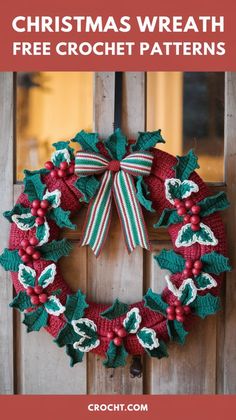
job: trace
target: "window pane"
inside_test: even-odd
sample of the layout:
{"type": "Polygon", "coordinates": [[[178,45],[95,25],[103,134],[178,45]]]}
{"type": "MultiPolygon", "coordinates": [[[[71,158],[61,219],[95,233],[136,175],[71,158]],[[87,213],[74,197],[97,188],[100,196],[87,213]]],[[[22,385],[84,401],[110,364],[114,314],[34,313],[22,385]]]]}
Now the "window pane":
{"type": "Polygon", "coordinates": [[[93,127],[93,73],[89,72],[42,72],[38,73],[17,73],[17,96],[16,119],[17,166],[16,170],[17,180],[23,179],[23,168],[32,169],[43,167],[45,161],[48,160],[53,149],[51,145],[55,142],[61,140],[69,140],[81,129],[91,131],[93,127]]]}
{"type": "Polygon", "coordinates": [[[166,140],[166,144],[160,147],[164,150],[175,155],[187,153],[192,147],[199,158],[200,169],[198,171],[205,181],[212,182],[224,182],[224,176],[223,157],[224,153],[224,73],[208,72],[154,72],[147,74],[147,130],[154,130],[161,127],[163,135],[166,140]]]}

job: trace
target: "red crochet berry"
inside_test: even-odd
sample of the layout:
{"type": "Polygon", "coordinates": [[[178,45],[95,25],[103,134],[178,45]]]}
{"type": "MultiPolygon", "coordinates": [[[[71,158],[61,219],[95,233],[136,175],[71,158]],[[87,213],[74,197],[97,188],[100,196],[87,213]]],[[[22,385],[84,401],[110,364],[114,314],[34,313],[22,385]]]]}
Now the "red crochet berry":
{"type": "Polygon", "coordinates": [[[39,211],[35,208],[31,208],[31,213],[33,216],[37,216],[37,211],[39,211]]]}
{"type": "Polygon", "coordinates": [[[188,214],[186,214],[183,219],[185,223],[189,223],[190,221],[191,216],[188,214]]]}
{"type": "Polygon", "coordinates": [[[42,217],[37,217],[35,221],[36,221],[36,224],[40,226],[40,225],[44,224],[44,218],[42,217]]]}
{"type": "Polygon", "coordinates": [[[43,209],[48,209],[48,208],[50,204],[48,200],[45,199],[40,202],[40,207],[43,209]]]}
{"type": "Polygon", "coordinates": [[[42,286],[38,285],[34,287],[34,290],[35,294],[39,295],[42,294],[43,290],[42,286]]]}
{"type": "Polygon", "coordinates": [[[37,214],[38,216],[43,218],[44,217],[45,217],[47,211],[45,210],[47,209],[40,208],[37,210],[37,214]]]}
{"type": "Polygon", "coordinates": [[[201,260],[196,260],[194,263],[194,268],[197,268],[195,269],[201,270],[203,266],[203,262],[202,264],[201,260]]]}
{"type": "Polygon", "coordinates": [[[44,167],[49,170],[50,170],[50,171],[54,169],[54,165],[53,162],[49,161],[47,161],[46,163],[45,161],[44,167]]]}
{"type": "Polygon", "coordinates": [[[187,268],[183,270],[183,274],[184,278],[185,278],[188,279],[186,278],[191,278],[192,272],[192,270],[191,269],[187,269],[187,268]]]}
{"type": "Polygon", "coordinates": [[[186,320],[185,319],[184,315],[177,315],[176,318],[177,321],[182,323],[186,320]]]}
{"type": "Polygon", "coordinates": [[[35,295],[33,295],[30,300],[33,305],[37,305],[41,302],[39,302],[39,297],[35,295]]]}
{"type": "Polygon", "coordinates": [[[180,306],[181,305],[181,301],[178,299],[177,298],[174,302],[174,306],[180,306]]]}
{"type": "Polygon", "coordinates": [[[179,204],[176,204],[176,208],[178,209],[182,207],[185,208],[184,204],[181,200],[177,203],[179,204]]]}
{"type": "Polygon", "coordinates": [[[22,240],[20,244],[22,248],[23,246],[24,250],[29,244],[29,240],[25,238],[25,239],[22,240]]]}
{"type": "Polygon", "coordinates": [[[200,229],[200,225],[198,224],[191,224],[191,229],[194,231],[199,231],[200,229]]]}
{"type": "Polygon", "coordinates": [[[194,276],[198,276],[200,274],[201,270],[199,269],[194,268],[192,269],[192,273],[194,276]]]}
{"type": "Polygon", "coordinates": [[[192,214],[199,214],[201,210],[200,206],[196,205],[195,205],[191,207],[191,210],[192,214]]]}
{"type": "Polygon", "coordinates": [[[120,328],[117,333],[118,337],[123,338],[127,336],[127,330],[126,332],[125,328],[120,328]]]}
{"type": "Polygon", "coordinates": [[[114,328],[114,332],[117,334],[120,328],[122,328],[122,326],[118,326],[114,328]]]}
{"type": "Polygon", "coordinates": [[[32,256],[33,259],[36,260],[40,259],[41,255],[42,254],[38,251],[35,251],[33,255],[32,256]]]}
{"type": "Polygon", "coordinates": [[[38,239],[35,237],[31,237],[29,240],[30,245],[35,246],[39,243],[38,239]]]}
{"type": "Polygon", "coordinates": [[[171,321],[175,320],[175,314],[167,314],[167,319],[171,321]]]}
{"type": "Polygon", "coordinates": [[[186,211],[185,207],[181,206],[182,207],[178,208],[177,213],[179,216],[182,216],[186,214],[187,213],[187,209],[186,211]]]}
{"type": "Polygon", "coordinates": [[[191,224],[199,224],[200,220],[200,217],[198,215],[195,215],[191,216],[190,220],[191,224]]]}
{"type": "Polygon", "coordinates": [[[59,169],[58,172],[58,176],[61,178],[65,177],[67,174],[65,170],[59,169]]]}
{"type": "Polygon", "coordinates": [[[27,287],[26,292],[27,295],[30,296],[34,295],[34,288],[32,287],[27,287]]]}
{"type": "Polygon", "coordinates": [[[33,246],[29,245],[26,249],[27,250],[25,250],[28,255],[34,255],[32,254],[36,251],[35,250],[33,246]]]}
{"type": "Polygon", "coordinates": [[[112,331],[109,331],[107,334],[107,338],[111,340],[114,339],[115,335],[116,334],[112,331]]]}
{"type": "Polygon", "coordinates": [[[64,171],[67,170],[68,166],[68,163],[65,161],[64,161],[60,163],[60,169],[64,171]]]}
{"type": "Polygon", "coordinates": [[[72,163],[68,169],[68,172],[70,175],[74,174],[75,169],[75,165],[73,164],[72,163]]]}
{"type": "Polygon", "coordinates": [[[176,206],[181,203],[181,200],[177,198],[175,199],[174,200],[174,205],[176,206]]]}
{"type": "Polygon", "coordinates": [[[40,200],[36,199],[37,200],[33,200],[32,205],[33,208],[38,209],[40,206],[40,200]]]}
{"type": "Polygon", "coordinates": [[[44,304],[45,303],[46,303],[48,299],[48,295],[45,293],[43,293],[39,295],[39,299],[40,303],[44,304]]]}
{"type": "Polygon", "coordinates": [[[121,337],[115,337],[113,340],[114,344],[117,346],[121,346],[123,341],[121,337]]]}
{"type": "Polygon", "coordinates": [[[18,254],[21,258],[24,254],[25,256],[25,250],[22,248],[20,248],[18,252],[18,254]]]}
{"type": "Polygon", "coordinates": [[[169,305],[171,306],[168,306],[166,310],[167,314],[175,314],[175,307],[173,305],[169,305]]]}
{"type": "Polygon", "coordinates": [[[181,306],[177,306],[175,310],[176,315],[183,315],[184,311],[183,307],[181,306]]]}
{"type": "Polygon", "coordinates": [[[31,258],[28,254],[24,254],[21,258],[21,260],[25,263],[26,263],[30,262],[31,258]]]}
{"type": "Polygon", "coordinates": [[[190,209],[194,204],[193,200],[189,199],[185,201],[185,205],[186,209],[190,209]]]}
{"type": "Polygon", "coordinates": [[[54,169],[50,172],[50,176],[54,179],[57,179],[58,177],[58,171],[55,169],[54,169]]]}
{"type": "Polygon", "coordinates": [[[191,313],[191,309],[188,305],[184,305],[183,307],[185,315],[186,314],[187,315],[191,313]]]}
{"type": "Polygon", "coordinates": [[[185,266],[187,269],[191,269],[193,266],[194,265],[192,260],[188,259],[190,260],[186,260],[185,266]]]}

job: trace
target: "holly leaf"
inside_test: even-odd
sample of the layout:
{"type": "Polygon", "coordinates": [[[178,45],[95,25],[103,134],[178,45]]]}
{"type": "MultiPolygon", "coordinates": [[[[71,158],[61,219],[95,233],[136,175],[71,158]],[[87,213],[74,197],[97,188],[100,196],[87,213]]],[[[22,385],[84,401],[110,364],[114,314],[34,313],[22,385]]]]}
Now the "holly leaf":
{"type": "Polygon", "coordinates": [[[182,217],[178,215],[176,210],[174,209],[164,209],[160,217],[159,221],[155,224],[154,223],[154,228],[161,227],[168,227],[172,224],[182,223],[182,217]]]}
{"type": "Polygon", "coordinates": [[[111,341],[109,345],[108,349],[106,353],[106,359],[103,363],[103,365],[107,368],[114,368],[122,366],[125,366],[126,362],[126,357],[127,359],[128,354],[123,344],[121,346],[117,346],[111,341]]]}
{"type": "Polygon", "coordinates": [[[176,287],[171,281],[169,276],[167,274],[166,278],[168,289],[181,301],[182,305],[188,305],[195,299],[197,294],[197,290],[193,280],[190,278],[184,280],[179,288],[176,287]]]}
{"type": "Polygon", "coordinates": [[[40,306],[39,308],[34,311],[30,312],[25,314],[24,317],[23,323],[27,326],[27,332],[38,331],[43,327],[45,327],[47,324],[48,318],[48,314],[45,310],[43,306],[40,306]]]}
{"type": "Polygon", "coordinates": [[[43,176],[49,174],[50,172],[49,170],[45,168],[41,168],[41,169],[31,171],[26,169],[24,170],[24,174],[26,177],[30,177],[34,175],[41,175],[43,176]]]}
{"type": "Polygon", "coordinates": [[[161,135],[161,130],[156,130],[158,131],[148,132],[139,132],[139,135],[137,140],[135,144],[131,146],[131,150],[134,151],[140,151],[149,150],[153,147],[158,143],[165,143],[165,141],[161,135]]]}
{"type": "Polygon", "coordinates": [[[48,242],[50,234],[50,229],[48,224],[46,220],[42,225],[37,225],[36,228],[36,238],[37,238],[39,242],[37,246],[41,246],[46,243],[48,242]]]}
{"type": "Polygon", "coordinates": [[[124,136],[122,132],[119,128],[115,130],[115,131],[104,143],[105,147],[109,154],[112,159],[121,161],[124,156],[125,156],[126,152],[127,144],[127,140],[126,136],[124,136]]]}
{"type": "Polygon", "coordinates": [[[44,288],[48,287],[48,285],[53,283],[55,278],[56,272],[56,265],[54,264],[50,264],[42,271],[38,279],[38,285],[39,285],[44,288]]]}
{"type": "Polygon", "coordinates": [[[220,211],[225,209],[229,207],[229,202],[225,193],[226,192],[219,192],[219,193],[213,196],[207,197],[205,199],[198,203],[198,204],[201,208],[201,209],[200,213],[201,217],[205,217],[217,211],[220,211]]]}
{"type": "Polygon", "coordinates": [[[29,208],[27,208],[23,206],[20,204],[16,204],[11,211],[5,211],[3,214],[4,217],[11,223],[13,222],[12,217],[14,214],[19,215],[25,214],[29,214],[29,208]]]}
{"type": "Polygon", "coordinates": [[[22,261],[19,255],[17,250],[10,250],[6,248],[5,248],[3,252],[0,256],[0,263],[6,272],[7,271],[18,272],[19,266],[20,265],[22,261]]]}
{"type": "Polygon", "coordinates": [[[213,296],[212,294],[208,293],[206,295],[202,296],[198,295],[194,301],[190,305],[195,314],[202,318],[204,318],[209,315],[215,314],[220,308],[221,306],[219,297],[213,296]]]}
{"type": "Polygon", "coordinates": [[[205,254],[201,256],[201,262],[203,263],[204,267],[204,271],[212,273],[218,275],[223,272],[232,270],[231,269],[231,267],[229,263],[229,258],[226,257],[214,251],[213,252],[205,254]]]}
{"type": "Polygon", "coordinates": [[[150,328],[144,327],[137,332],[137,337],[139,342],[143,348],[151,350],[159,347],[159,341],[156,335],[156,331],[150,328]]]}
{"type": "Polygon", "coordinates": [[[66,353],[70,358],[70,366],[72,367],[77,363],[78,363],[82,362],[84,354],[84,353],[77,349],[74,349],[73,345],[69,344],[67,345],[66,346],[66,353]]]}
{"type": "Polygon", "coordinates": [[[185,339],[188,333],[184,328],[184,325],[178,321],[175,320],[173,321],[168,320],[167,322],[167,326],[168,334],[170,338],[170,340],[175,341],[183,345],[185,343],[185,339]]]}
{"type": "Polygon", "coordinates": [[[50,205],[50,207],[55,208],[59,207],[61,203],[61,191],[57,189],[50,192],[51,191],[46,190],[46,192],[43,197],[43,199],[48,201],[50,205]]]}
{"type": "Polygon", "coordinates": [[[193,150],[190,150],[187,155],[181,157],[177,155],[177,163],[173,168],[175,171],[176,178],[181,179],[179,180],[183,181],[189,178],[189,177],[195,169],[201,168],[198,164],[198,158],[195,154],[193,150]]]}
{"type": "Polygon", "coordinates": [[[17,295],[9,305],[10,307],[15,308],[22,312],[27,309],[31,307],[32,307],[31,300],[30,302],[30,297],[24,292],[20,291],[17,295]]]}
{"type": "Polygon", "coordinates": [[[54,166],[59,167],[61,162],[67,162],[69,165],[71,161],[71,157],[69,152],[67,148],[63,148],[65,149],[60,149],[55,151],[52,155],[51,160],[53,162],[54,166]]]}
{"type": "Polygon", "coordinates": [[[186,247],[193,245],[194,243],[198,243],[202,245],[213,245],[211,246],[217,245],[218,241],[215,237],[214,234],[210,228],[206,225],[202,223],[200,223],[200,230],[195,232],[191,228],[191,224],[187,224],[185,225],[179,230],[177,238],[175,243],[176,247],[182,247],[182,246],[186,247]]]}
{"type": "Polygon", "coordinates": [[[135,334],[138,330],[142,319],[140,315],[139,310],[138,308],[134,307],[127,313],[125,318],[123,322],[123,325],[128,334],[135,334]]]}
{"type": "Polygon", "coordinates": [[[63,210],[61,207],[56,207],[58,208],[54,208],[50,211],[49,216],[52,220],[54,220],[58,227],[63,228],[76,229],[76,225],[71,222],[70,219],[71,212],[63,210]]]}
{"type": "Polygon", "coordinates": [[[204,290],[212,288],[217,286],[217,282],[216,281],[211,275],[207,273],[202,272],[194,279],[198,290],[204,290]]]}
{"type": "Polygon", "coordinates": [[[86,295],[84,294],[79,290],[74,294],[70,295],[67,296],[66,307],[66,308],[64,315],[69,323],[73,320],[77,320],[83,317],[84,315],[85,309],[89,307],[89,306],[86,302],[86,295]]]}
{"type": "Polygon", "coordinates": [[[166,316],[166,309],[168,306],[169,305],[165,302],[163,300],[161,295],[155,293],[149,288],[145,296],[144,297],[144,302],[145,302],[144,306],[156,312],[158,312],[165,316],[166,316]]]}
{"type": "Polygon", "coordinates": [[[68,256],[72,248],[72,246],[71,242],[64,238],[64,239],[58,241],[54,240],[43,245],[40,249],[42,256],[45,260],[57,262],[60,258],[64,256],[68,256]]]}
{"type": "Polygon", "coordinates": [[[73,155],[74,149],[69,146],[70,142],[71,141],[59,141],[52,144],[52,145],[56,150],[60,150],[67,149],[70,154],[70,157],[73,158],[74,154],[73,155]]]}
{"type": "Polygon", "coordinates": [[[99,187],[100,183],[96,177],[94,176],[85,176],[78,178],[74,184],[77,189],[81,192],[82,196],[80,199],[81,202],[84,202],[89,203],[90,201],[95,195],[99,187]]]}
{"type": "Polygon", "coordinates": [[[184,199],[188,197],[193,193],[195,193],[199,191],[199,189],[198,185],[194,182],[190,180],[186,180],[182,181],[176,178],[172,178],[170,179],[166,179],[165,182],[165,193],[166,197],[171,204],[174,204],[174,200],[177,199],[184,199]]]}
{"type": "Polygon", "coordinates": [[[95,348],[100,345],[100,341],[97,337],[97,327],[95,323],[91,320],[87,318],[81,318],[78,320],[74,320],[72,321],[72,325],[75,331],[78,335],[76,342],[74,342],[73,347],[83,352],[87,352],[95,348]]]}
{"type": "Polygon", "coordinates": [[[116,299],[113,304],[113,305],[109,307],[104,311],[101,313],[100,314],[102,317],[107,319],[112,320],[121,316],[127,313],[129,306],[128,304],[120,302],[119,299],[116,299]]]}
{"type": "Polygon", "coordinates": [[[76,134],[76,135],[73,140],[75,142],[79,143],[84,151],[93,152],[98,152],[97,143],[99,142],[98,135],[97,133],[87,133],[83,130],[76,134]]]}
{"type": "Polygon", "coordinates": [[[34,269],[23,264],[20,264],[19,267],[18,279],[21,284],[27,289],[27,287],[34,287],[35,285],[36,277],[36,273],[34,269]]]}
{"type": "Polygon", "coordinates": [[[45,184],[42,183],[40,174],[39,173],[30,176],[26,175],[23,182],[24,182],[25,189],[24,187],[24,193],[28,195],[28,198],[31,202],[36,199],[42,200],[43,198],[45,188],[45,184]]]}
{"type": "Polygon", "coordinates": [[[148,190],[147,186],[144,181],[143,179],[144,178],[140,176],[137,178],[136,187],[137,191],[136,195],[141,205],[147,210],[151,212],[152,212],[156,211],[152,208],[152,201],[147,199],[147,197],[150,193],[148,190]]]}
{"type": "Polygon", "coordinates": [[[35,225],[35,216],[33,216],[29,211],[28,213],[16,214],[12,215],[12,222],[14,222],[20,230],[22,230],[26,231],[32,229],[35,225]]]}
{"type": "Polygon", "coordinates": [[[73,326],[71,324],[67,323],[65,325],[60,331],[57,337],[54,341],[58,346],[58,347],[62,347],[66,345],[73,344],[78,338],[78,336],[74,330],[73,326]]]}
{"type": "Polygon", "coordinates": [[[175,273],[182,272],[185,266],[185,259],[179,254],[172,250],[168,250],[164,249],[160,252],[160,254],[155,256],[154,258],[157,262],[159,265],[161,269],[166,269],[170,271],[170,272],[174,274],[175,273]]]}
{"type": "Polygon", "coordinates": [[[49,296],[48,300],[44,303],[45,310],[51,315],[58,316],[62,314],[65,310],[65,308],[57,297],[52,295],[53,296],[49,296]]]}
{"type": "Polygon", "coordinates": [[[167,347],[165,343],[161,340],[159,340],[159,346],[151,350],[147,348],[145,348],[145,350],[149,356],[158,358],[159,359],[163,358],[164,357],[168,357],[167,347]]]}

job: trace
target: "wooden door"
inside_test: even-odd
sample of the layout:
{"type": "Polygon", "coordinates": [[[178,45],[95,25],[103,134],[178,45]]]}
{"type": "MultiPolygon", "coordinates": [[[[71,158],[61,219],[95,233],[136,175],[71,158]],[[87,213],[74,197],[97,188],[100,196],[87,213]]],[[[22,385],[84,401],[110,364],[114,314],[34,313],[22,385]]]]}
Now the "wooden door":
{"type": "MultiPolygon", "coordinates": [[[[236,393],[236,327],[236,291],[235,270],[228,274],[222,292],[223,307],[219,315],[197,323],[183,348],[176,345],[170,345],[170,358],[161,361],[145,359],[143,377],[132,379],[129,374],[129,361],[127,367],[114,370],[107,370],[102,366],[101,359],[93,354],[88,354],[83,363],[70,368],[68,364],[68,358],[62,349],[57,348],[51,337],[45,332],[27,334],[24,327],[20,323],[20,316],[7,307],[13,296],[13,291],[9,275],[1,269],[0,302],[0,394],[7,394],[105,394],[201,394],[236,393]]],[[[75,232],[64,232],[76,245],[70,257],[61,262],[61,266],[66,280],[75,291],[79,287],[87,292],[88,298],[109,304],[117,295],[122,300],[130,303],[141,299],[143,292],[150,286],[157,291],[163,288],[163,274],[154,263],[152,255],[138,248],[130,257],[126,253],[118,221],[114,216],[108,241],[100,258],[96,260],[89,249],[77,247],[81,231],[81,222],[75,232]]],[[[15,182],[15,173],[14,102],[15,98],[13,73],[0,73],[0,153],[1,159],[0,196],[0,213],[11,208],[21,189],[21,185],[15,182]]],[[[228,234],[229,254],[232,265],[236,266],[235,238],[236,182],[236,73],[228,73],[226,77],[225,90],[225,185],[213,185],[212,190],[225,189],[232,204],[225,217],[228,234]]],[[[124,86],[123,129],[129,137],[135,136],[137,132],[145,129],[145,73],[125,73],[124,86]]],[[[114,95],[114,73],[96,73],[94,97],[95,105],[95,130],[103,136],[109,134],[112,130],[114,95]]],[[[171,247],[168,235],[161,230],[155,231],[151,228],[153,221],[150,217],[149,224],[149,232],[155,253],[165,247],[171,247]]],[[[7,246],[9,227],[2,217],[0,235],[2,249],[7,246]]]]}

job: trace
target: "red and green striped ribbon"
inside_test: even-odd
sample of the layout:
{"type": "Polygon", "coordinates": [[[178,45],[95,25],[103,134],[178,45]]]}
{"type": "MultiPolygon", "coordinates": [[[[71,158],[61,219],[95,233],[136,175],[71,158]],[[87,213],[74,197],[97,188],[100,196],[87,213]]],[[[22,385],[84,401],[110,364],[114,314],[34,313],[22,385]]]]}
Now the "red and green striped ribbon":
{"type": "Polygon", "coordinates": [[[96,256],[99,256],[106,239],[109,228],[111,218],[112,200],[113,195],[115,201],[122,227],[128,252],[130,253],[138,246],[150,250],[150,246],[145,223],[141,207],[136,196],[136,190],[133,177],[140,176],[146,176],[150,174],[153,160],[153,155],[149,152],[138,152],[132,153],[119,162],[115,162],[116,168],[114,172],[114,161],[110,161],[103,156],[97,153],[87,152],[77,152],[75,160],[75,171],[78,176],[90,176],[103,173],[99,189],[95,196],[91,201],[88,208],[81,241],[81,246],[89,245],[96,256]]]}

